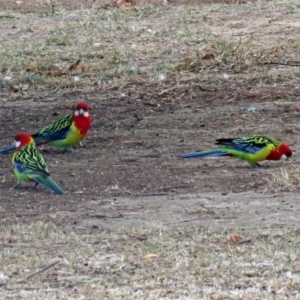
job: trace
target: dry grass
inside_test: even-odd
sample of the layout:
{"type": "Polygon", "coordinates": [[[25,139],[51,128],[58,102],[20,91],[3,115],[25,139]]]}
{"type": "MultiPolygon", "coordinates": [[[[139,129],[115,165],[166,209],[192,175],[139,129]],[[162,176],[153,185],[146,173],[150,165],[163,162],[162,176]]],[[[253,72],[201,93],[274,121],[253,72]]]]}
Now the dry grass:
{"type": "MultiPolygon", "coordinates": [[[[126,1],[118,0],[32,0],[28,1],[24,0],[17,0],[13,1],[7,0],[0,0],[0,8],[7,10],[11,9],[14,10],[19,10],[25,12],[34,12],[41,11],[48,12],[52,13],[55,9],[64,9],[68,10],[81,9],[92,9],[104,7],[114,6],[118,6],[118,3],[122,4],[129,6],[135,5],[139,6],[144,5],[166,5],[167,3],[171,4],[184,4],[191,5],[219,3],[223,4],[244,3],[247,1],[243,0],[170,0],[166,1],[162,0],[124,0],[126,1]]],[[[251,0],[248,2],[256,2],[255,0],[251,0]]]]}
{"type": "Polygon", "coordinates": [[[300,185],[300,169],[298,168],[294,168],[291,170],[286,170],[285,168],[281,168],[271,173],[270,174],[266,179],[267,183],[268,183],[265,189],[265,192],[271,193],[284,192],[299,191],[300,185]]]}
{"type": "Polygon", "coordinates": [[[296,5],[278,3],[277,5],[259,3],[255,6],[249,4],[244,7],[244,12],[239,10],[239,6],[220,5],[202,6],[140,6],[128,8],[108,7],[75,10],[71,12],[59,7],[47,12],[39,11],[27,15],[17,11],[8,11],[0,13],[0,19],[3,26],[0,53],[0,64],[2,68],[0,84],[13,99],[21,94],[31,97],[45,96],[57,91],[112,89],[120,88],[135,84],[146,83],[153,88],[157,86],[162,91],[169,88],[170,84],[184,80],[185,84],[191,84],[201,76],[201,82],[221,83],[228,78],[235,80],[246,80],[254,82],[253,90],[256,94],[262,91],[265,85],[269,85],[270,76],[274,83],[291,80],[292,69],[273,68],[271,76],[267,73],[271,66],[263,64],[271,61],[282,62],[297,60],[297,51],[300,40],[294,36],[293,30],[283,36],[278,33],[269,35],[267,44],[263,36],[253,33],[249,35],[242,30],[250,8],[258,15],[270,14],[270,22],[281,21],[284,11],[296,9],[296,5]],[[228,22],[238,12],[243,21],[228,22]],[[72,69],[72,65],[79,60],[79,64],[72,69]],[[224,35],[225,30],[231,35],[224,35]],[[14,46],[17,39],[18,45],[14,46]],[[225,72],[227,77],[222,77],[225,72]],[[225,24],[226,29],[221,27],[225,24]]]}
{"type": "Polygon", "coordinates": [[[299,232],[288,232],[272,230],[257,232],[248,237],[245,232],[234,231],[240,238],[240,243],[232,243],[229,238],[231,233],[216,233],[196,227],[186,228],[166,228],[157,224],[147,224],[142,228],[129,229],[113,232],[90,228],[90,233],[80,234],[73,232],[71,227],[64,230],[58,228],[50,221],[22,225],[16,224],[2,227],[0,237],[2,241],[1,258],[2,265],[1,272],[2,297],[19,297],[26,299],[45,298],[43,299],[84,297],[90,299],[120,299],[124,297],[128,299],[200,299],[253,299],[258,297],[271,300],[273,296],[294,298],[300,283],[298,274],[299,264],[299,232]],[[27,280],[25,278],[56,261],[60,261],[57,265],[27,280]],[[141,260],[142,255],[156,253],[157,257],[141,260]]]}

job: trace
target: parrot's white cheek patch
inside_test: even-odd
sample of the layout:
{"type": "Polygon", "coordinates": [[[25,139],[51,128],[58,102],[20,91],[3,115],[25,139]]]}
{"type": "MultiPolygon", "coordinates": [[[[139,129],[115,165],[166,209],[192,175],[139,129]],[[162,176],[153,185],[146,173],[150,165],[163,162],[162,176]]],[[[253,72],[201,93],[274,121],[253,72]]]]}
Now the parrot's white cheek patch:
{"type": "Polygon", "coordinates": [[[287,157],[284,153],[280,158],[280,160],[287,160],[287,157]]]}
{"type": "Polygon", "coordinates": [[[78,110],[76,110],[74,114],[75,116],[79,116],[79,114],[80,114],[78,110]]]}
{"type": "Polygon", "coordinates": [[[88,118],[86,117],[89,117],[89,112],[85,111],[87,112],[84,112],[83,116],[84,114],[84,117],[88,118]]]}
{"type": "Polygon", "coordinates": [[[19,141],[14,141],[16,149],[17,148],[21,145],[21,142],[19,141]]]}

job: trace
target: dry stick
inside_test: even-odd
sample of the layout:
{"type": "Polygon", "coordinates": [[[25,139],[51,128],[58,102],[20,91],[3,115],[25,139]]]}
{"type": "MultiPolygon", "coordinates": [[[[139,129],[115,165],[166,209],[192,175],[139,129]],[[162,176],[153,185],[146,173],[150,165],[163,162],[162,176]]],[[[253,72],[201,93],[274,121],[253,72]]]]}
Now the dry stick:
{"type": "MultiPolygon", "coordinates": [[[[169,222],[163,224],[165,225],[171,225],[181,223],[185,223],[193,221],[203,221],[215,219],[217,218],[211,217],[209,218],[205,218],[204,220],[204,218],[188,219],[181,220],[174,222],[169,222]]],[[[224,217],[221,219],[235,219],[238,217],[224,217]]],[[[204,226],[199,226],[202,227],[204,226]]]]}
{"type": "Polygon", "coordinates": [[[140,194],[139,196],[145,197],[154,196],[161,196],[168,195],[168,193],[151,193],[147,194],[140,194]]]}
{"type": "Polygon", "coordinates": [[[39,271],[32,274],[25,278],[23,281],[26,280],[28,280],[37,275],[43,272],[45,272],[45,271],[59,263],[61,261],[55,261],[55,262],[44,268],[39,271]]]}
{"type": "Polygon", "coordinates": [[[119,216],[108,216],[103,214],[95,213],[97,212],[92,212],[88,214],[90,217],[97,217],[103,219],[101,218],[106,218],[110,219],[115,218],[122,218],[125,216],[122,214],[117,215],[119,216]]]}
{"type": "Polygon", "coordinates": [[[269,64],[279,65],[290,66],[298,66],[298,67],[300,66],[300,62],[296,61],[288,61],[287,63],[281,62],[276,62],[270,61],[272,62],[266,62],[261,64],[266,64],[264,65],[269,64]]]}

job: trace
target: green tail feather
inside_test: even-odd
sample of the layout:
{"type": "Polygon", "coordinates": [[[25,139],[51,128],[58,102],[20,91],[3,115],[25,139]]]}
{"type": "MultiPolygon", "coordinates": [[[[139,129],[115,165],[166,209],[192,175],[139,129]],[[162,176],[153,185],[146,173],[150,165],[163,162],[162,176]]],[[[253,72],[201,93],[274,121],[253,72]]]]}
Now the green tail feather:
{"type": "Polygon", "coordinates": [[[53,181],[51,177],[38,176],[34,176],[33,179],[37,182],[43,185],[51,190],[55,193],[58,194],[64,194],[64,192],[60,186],[53,181]]]}

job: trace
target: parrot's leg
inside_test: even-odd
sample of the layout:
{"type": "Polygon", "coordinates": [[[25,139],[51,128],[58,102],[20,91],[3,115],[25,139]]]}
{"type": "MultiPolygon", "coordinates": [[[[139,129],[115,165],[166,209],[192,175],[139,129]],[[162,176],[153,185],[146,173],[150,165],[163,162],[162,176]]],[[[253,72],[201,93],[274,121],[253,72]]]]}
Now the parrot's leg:
{"type": "Polygon", "coordinates": [[[63,153],[71,153],[72,151],[72,149],[70,148],[64,148],[63,151],[63,153]]]}
{"type": "Polygon", "coordinates": [[[39,183],[37,182],[35,182],[35,186],[32,188],[35,189],[37,187],[39,183]]]}
{"type": "Polygon", "coordinates": [[[257,163],[254,165],[260,168],[269,168],[269,166],[267,165],[261,165],[257,163]]]}
{"type": "Polygon", "coordinates": [[[14,187],[16,190],[21,184],[22,183],[18,181],[16,185],[14,187]]]}

